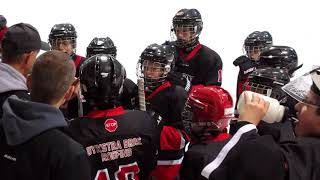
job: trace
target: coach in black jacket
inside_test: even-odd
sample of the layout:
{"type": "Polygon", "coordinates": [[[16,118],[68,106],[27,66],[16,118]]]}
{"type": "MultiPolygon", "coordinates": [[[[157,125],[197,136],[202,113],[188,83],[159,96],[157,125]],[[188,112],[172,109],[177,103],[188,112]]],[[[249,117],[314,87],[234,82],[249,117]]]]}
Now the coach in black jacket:
{"type": "Polygon", "coordinates": [[[43,54],[39,57],[34,65],[31,77],[26,80],[31,93],[31,102],[19,99],[17,96],[10,96],[3,106],[3,117],[0,122],[3,126],[1,134],[4,134],[9,147],[10,146],[15,150],[15,156],[4,154],[3,158],[10,160],[15,164],[14,168],[8,169],[8,174],[12,176],[4,179],[19,179],[64,180],[81,179],[86,180],[90,179],[90,166],[86,154],[81,145],[76,142],[59,130],[67,125],[63,115],[58,108],[62,104],[70,97],[75,89],[72,85],[74,81],[75,71],[75,67],[73,63],[65,53],[56,51],[50,51],[43,54]]]}

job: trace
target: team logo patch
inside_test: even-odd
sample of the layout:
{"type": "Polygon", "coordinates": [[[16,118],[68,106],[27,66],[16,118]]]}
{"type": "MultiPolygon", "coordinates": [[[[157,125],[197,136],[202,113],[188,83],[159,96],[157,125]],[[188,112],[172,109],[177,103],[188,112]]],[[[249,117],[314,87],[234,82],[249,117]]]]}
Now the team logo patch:
{"type": "Polygon", "coordinates": [[[115,132],[117,130],[118,126],[118,124],[116,120],[112,119],[107,119],[104,123],[105,129],[109,132],[115,132]]]}

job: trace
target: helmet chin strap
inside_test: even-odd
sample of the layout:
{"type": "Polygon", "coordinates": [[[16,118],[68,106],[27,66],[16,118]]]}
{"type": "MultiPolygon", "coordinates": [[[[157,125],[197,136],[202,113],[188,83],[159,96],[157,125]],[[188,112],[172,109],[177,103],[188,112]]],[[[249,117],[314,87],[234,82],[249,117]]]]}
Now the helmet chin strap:
{"type": "Polygon", "coordinates": [[[184,47],[179,47],[178,45],[178,48],[183,50],[184,52],[188,52],[187,53],[192,51],[199,43],[198,36],[195,41],[194,41],[189,44],[182,46],[184,47]]]}

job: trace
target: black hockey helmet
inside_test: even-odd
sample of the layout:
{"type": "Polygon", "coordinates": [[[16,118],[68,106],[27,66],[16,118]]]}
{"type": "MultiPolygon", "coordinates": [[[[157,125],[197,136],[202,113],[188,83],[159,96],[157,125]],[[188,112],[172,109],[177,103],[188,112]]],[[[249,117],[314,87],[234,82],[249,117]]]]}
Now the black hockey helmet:
{"type": "Polygon", "coordinates": [[[126,75],[124,67],[112,56],[103,54],[99,54],[91,57],[86,60],[80,67],[80,75],[81,91],[85,99],[85,100],[89,102],[89,106],[104,107],[109,106],[115,106],[119,99],[121,95],[123,87],[123,83],[126,75]]]}
{"type": "Polygon", "coordinates": [[[248,58],[252,60],[259,60],[259,56],[262,50],[264,49],[265,45],[265,39],[263,35],[260,31],[255,31],[251,33],[250,33],[247,37],[244,42],[244,47],[245,53],[246,53],[248,58]]]}
{"type": "Polygon", "coordinates": [[[286,70],[292,78],[294,72],[299,68],[298,65],[298,57],[296,52],[293,48],[286,46],[272,46],[263,51],[260,56],[260,66],[263,67],[267,67],[280,68],[286,70]]]}
{"type": "Polygon", "coordinates": [[[165,79],[170,71],[174,67],[174,63],[173,61],[174,57],[170,46],[165,45],[151,44],[141,53],[140,60],[138,61],[137,70],[137,74],[138,78],[144,78],[146,90],[153,90],[160,85],[165,81],[165,79]]]}
{"type": "Polygon", "coordinates": [[[77,33],[73,25],[69,23],[63,23],[61,24],[55,24],[52,28],[49,35],[49,42],[51,46],[51,47],[55,47],[59,41],[62,41],[69,40],[72,42],[73,46],[73,48],[76,48],[76,43],[77,33]]]}
{"type": "Polygon", "coordinates": [[[287,71],[277,68],[272,68],[269,67],[265,68],[257,69],[250,74],[248,78],[248,82],[246,82],[244,86],[244,90],[247,90],[268,96],[276,99],[280,101],[280,102],[283,101],[286,96],[284,92],[281,89],[281,87],[290,82],[290,77],[287,71]]]}
{"type": "Polygon", "coordinates": [[[116,57],[117,50],[116,47],[110,37],[103,38],[99,38],[95,37],[90,43],[87,48],[87,57],[90,57],[97,54],[108,54],[113,56],[116,57]]]}
{"type": "Polygon", "coordinates": [[[175,41],[177,46],[180,48],[186,48],[195,46],[198,42],[199,36],[201,32],[203,27],[203,23],[200,12],[196,9],[182,9],[177,12],[173,18],[172,22],[173,26],[172,30],[173,32],[173,37],[175,41]],[[181,33],[186,33],[186,32],[190,33],[190,37],[188,37],[188,40],[183,39],[179,38],[178,34],[181,33]]]}
{"type": "Polygon", "coordinates": [[[264,39],[265,47],[268,47],[273,45],[273,39],[271,35],[268,31],[262,31],[261,33],[264,39]]]}

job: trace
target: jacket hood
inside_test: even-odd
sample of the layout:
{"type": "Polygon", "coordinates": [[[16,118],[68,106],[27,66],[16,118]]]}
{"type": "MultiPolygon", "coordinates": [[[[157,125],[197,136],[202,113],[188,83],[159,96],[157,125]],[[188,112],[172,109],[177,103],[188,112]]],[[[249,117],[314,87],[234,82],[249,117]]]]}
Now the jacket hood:
{"type": "Polygon", "coordinates": [[[3,117],[0,122],[3,126],[7,141],[8,145],[18,145],[23,143],[29,140],[33,137],[49,129],[67,126],[66,122],[63,115],[59,109],[47,104],[32,102],[19,99],[17,96],[13,95],[8,98],[3,105],[3,117]]]}

